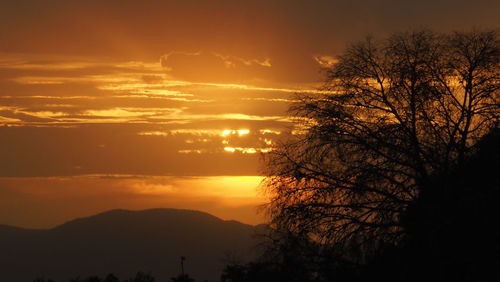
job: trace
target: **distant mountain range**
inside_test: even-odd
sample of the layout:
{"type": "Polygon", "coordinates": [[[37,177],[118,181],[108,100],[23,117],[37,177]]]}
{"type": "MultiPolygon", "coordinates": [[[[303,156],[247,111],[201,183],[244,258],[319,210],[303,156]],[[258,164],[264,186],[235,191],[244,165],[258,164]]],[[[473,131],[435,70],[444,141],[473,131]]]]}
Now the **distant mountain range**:
{"type": "Polygon", "coordinates": [[[0,281],[13,282],[29,282],[38,277],[50,278],[59,281],[78,277],[85,278],[91,275],[104,276],[109,273],[113,273],[121,279],[133,277],[138,270],[149,272],[159,281],[170,281],[170,277],[176,276],[181,272],[180,256],[186,257],[184,264],[186,273],[198,281],[219,281],[220,273],[228,258],[238,258],[244,261],[251,259],[255,254],[253,250],[257,242],[255,235],[259,228],[234,221],[225,221],[203,212],[186,210],[168,209],[152,209],[141,211],[113,210],[89,217],[74,220],[49,230],[32,230],[0,225],[0,281]]]}

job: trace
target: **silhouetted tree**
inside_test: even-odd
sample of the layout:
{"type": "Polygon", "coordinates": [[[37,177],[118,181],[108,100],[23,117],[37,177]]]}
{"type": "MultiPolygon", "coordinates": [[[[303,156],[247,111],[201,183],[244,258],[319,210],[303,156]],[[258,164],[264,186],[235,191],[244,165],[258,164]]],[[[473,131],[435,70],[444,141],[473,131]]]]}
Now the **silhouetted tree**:
{"type": "Polygon", "coordinates": [[[104,281],[99,277],[97,276],[91,276],[82,281],[85,282],[100,282],[104,281]]]}
{"type": "Polygon", "coordinates": [[[176,277],[172,277],[171,280],[174,282],[195,282],[195,280],[188,276],[190,275],[186,274],[181,274],[176,277]]]}
{"type": "Polygon", "coordinates": [[[500,196],[500,177],[497,172],[500,162],[500,133],[497,128],[485,136],[474,146],[473,153],[464,159],[464,165],[453,170],[447,178],[437,175],[433,175],[434,187],[423,191],[415,202],[411,204],[400,220],[408,235],[398,246],[387,245],[361,269],[358,281],[454,281],[500,281],[500,274],[497,270],[498,259],[496,255],[500,249],[500,232],[496,225],[498,219],[497,203],[500,196]]]}
{"type": "Polygon", "coordinates": [[[104,280],[104,282],[119,282],[119,280],[114,274],[110,273],[111,274],[108,274],[104,280]]]}
{"type": "MultiPolygon", "coordinates": [[[[350,46],[334,65],[326,69],[326,82],[320,94],[298,94],[300,101],[290,109],[298,122],[298,130],[284,142],[276,146],[267,159],[267,186],[270,199],[268,210],[274,227],[310,237],[316,241],[364,254],[386,243],[393,244],[400,242],[406,235],[401,219],[409,206],[438,186],[450,182],[454,171],[469,172],[461,170],[478,140],[498,125],[499,107],[498,95],[499,83],[500,44],[497,31],[457,32],[443,36],[427,30],[395,34],[384,40],[368,39],[350,46]]],[[[354,261],[366,262],[365,256],[346,254],[354,261]]]]}
{"type": "Polygon", "coordinates": [[[54,280],[41,278],[36,278],[36,279],[32,281],[34,282],[54,282],[54,280]]]}
{"type": "Polygon", "coordinates": [[[130,281],[135,282],[155,282],[155,278],[149,273],[144,273],[146,272],[138,271],[136,275],[133,280],[130,281]]]}
{"type": "Polygon", "coordinates": [[[439,175],[435,175],[432,189],[427,189],[423,191],[417,201],[412,204],[402,218],[402,223],[409,235],[404,245],[406,252],[414,258],[426,258],[418,262],[422,269],[428,269],[435,273],[440,274],[442,278],[455,281],[493,281],[500,280],[500,274],[496,269],[498,261],[496,257],[500,249],[500,233],[496,224],[500,214],[497,210],[498,202],[500,195],[500,177],[497,172],[500,165],[500,132],[497,128],[481,139],[474,147],[474,153],[465,159],[463,165],[450,172],[450,177],[444,179],[439,175]]]}
{"type": "MultiPolygon", "coordinates": [[[[261,256],[256,260],[247,264],[235,263],[231,263],[226,266],[221,276],[221,281],[242,282],[278,282],[282,281],[291,282],[295,282],[324,281],[323,273],[325,266],[329,271],[333,268],[337,269],[339,265],[324,264],[331,261],[331,257],[336,252],[331,252],[331,248],[327,248],[311,239],[306,236],[301,236],[285,230],[276,230],[270,229],[260,236],[260,242],[261,256]]],[[[343,270],[345,265],[341,264],[343,270]]],[[[336,260],[337,264],[341,261],[336,260]]]]}

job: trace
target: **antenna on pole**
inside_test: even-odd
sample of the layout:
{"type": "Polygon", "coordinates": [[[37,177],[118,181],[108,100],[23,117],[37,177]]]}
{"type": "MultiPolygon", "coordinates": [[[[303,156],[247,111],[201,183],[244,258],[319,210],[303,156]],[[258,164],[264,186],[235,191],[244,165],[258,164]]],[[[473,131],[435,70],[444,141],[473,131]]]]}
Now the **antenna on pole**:
{"type": "Polygon", "coordinates": [[[185,275],[184,270],[184,261],[187,259],[183,256],[181,256],[181,272],[183,276],[185,275]]]}

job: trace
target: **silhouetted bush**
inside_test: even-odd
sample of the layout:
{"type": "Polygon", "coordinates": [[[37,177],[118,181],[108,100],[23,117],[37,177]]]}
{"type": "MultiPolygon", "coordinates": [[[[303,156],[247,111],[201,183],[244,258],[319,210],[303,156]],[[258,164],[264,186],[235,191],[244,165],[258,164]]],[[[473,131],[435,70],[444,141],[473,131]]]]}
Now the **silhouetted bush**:
{"type": "Polygon", "coordinates": [[[104,282],[120,282],[119,280],[114,274],[110,273],[111,274],[108,274],[104,280],[104,282]]]}
{"type": "Polygon", "coordinates": [[[174,282],[195,282],[195,280],[188,276],[190,275],[186,274],[181,274],[176,277],[172,277],[171,280],[174,282]]]}
{"type": "MultiPolygon", "coordinates": [[[[90,276],[82,280],[82,279],[78,278],[70,279],[69,282],[119,282],[121,281],[118,277],[111,273],[110,273],[103,279],[98,276],[90,276]]],[[[123,282],[155,282],[155,278],[149,273],[145,273],[145,272],[141,271],[137,272],[134,278],[131,278],[127,280],[123,280],[123,282]]],[[[56,281],[50,279],[46,280],[42,278],[38,278],[33,281],[34,282],[54,282],[56,281]]]]}
{"type": "Polygon", "coordinates": [[[34,282],[54,282],[54,280],[48,279],[47,280],[43,278],[36,278],[36,279],[32,281],[34,282]]]}

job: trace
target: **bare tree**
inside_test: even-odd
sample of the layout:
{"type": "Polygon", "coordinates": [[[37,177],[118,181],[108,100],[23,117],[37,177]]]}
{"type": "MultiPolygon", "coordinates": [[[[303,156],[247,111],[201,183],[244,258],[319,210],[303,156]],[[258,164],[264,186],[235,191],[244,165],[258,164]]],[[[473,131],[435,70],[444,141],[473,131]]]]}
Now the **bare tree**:
{"type": "Polygon", "coordinates": [[[270,200],[268,209],[272,222],[276,227],[307,235],[316,240],[330,244],[340,244],[349,249],[353,244],[382,241],[396,243],[405,235],[399,219],[406,209],[426,187],[434,187],[435,175],[446,177],[451,170],[462,165],[464,158],[473,151],[475,142],[492,129],[498,127],[500,42],[497,31],[478,31],[438,34],[425,30],[395,34],[384,40],[368,39],[350,46],[332,67],[325,69],[326,81],[321,94],[298,94],[300,101],[291,108],[291,112],[297,119],[301,134],[291,134],[287,140],[277,145],[266,160],[267,172],[266,185],[270,200]]]}

